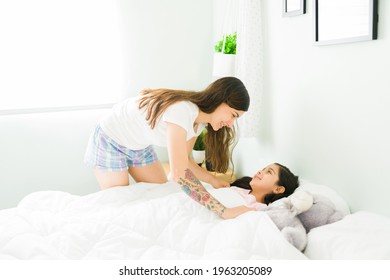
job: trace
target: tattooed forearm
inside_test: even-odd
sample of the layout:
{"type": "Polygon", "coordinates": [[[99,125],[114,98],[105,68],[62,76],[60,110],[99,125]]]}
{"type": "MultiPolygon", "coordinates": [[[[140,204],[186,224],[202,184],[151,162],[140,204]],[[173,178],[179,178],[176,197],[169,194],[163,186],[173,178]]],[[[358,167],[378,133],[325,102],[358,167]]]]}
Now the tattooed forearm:
{"type": "Polygon", "coordinates": [[[190,169],[185,169],[185,178],[180,178],[179,183],[186,194],[199,203],[203,205],[220,216],[222,216],[225,210],[225,208],[220,202],[210,195],[210,194],[204,187],[201,183],[195,176],[190,169]]]}

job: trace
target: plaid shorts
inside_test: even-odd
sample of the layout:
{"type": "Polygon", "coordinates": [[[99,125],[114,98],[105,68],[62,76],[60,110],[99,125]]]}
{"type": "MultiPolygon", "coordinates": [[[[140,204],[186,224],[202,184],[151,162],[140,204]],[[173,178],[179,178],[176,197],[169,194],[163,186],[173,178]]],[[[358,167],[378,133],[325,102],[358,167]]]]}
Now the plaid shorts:
{"type": "Polygon", "coordinates": [[[94,132],[90,137],[87,148],[84,160],[87,166],[98,168],[99,170],[106,171],[122,171],[127,170],[129,166],[145,166],[153,163],[158,160],[157,156],[152,146],[149,146],[141,150],[131,150],[119,144],[105,134],[99,126],[97,126],[94,132]]]}

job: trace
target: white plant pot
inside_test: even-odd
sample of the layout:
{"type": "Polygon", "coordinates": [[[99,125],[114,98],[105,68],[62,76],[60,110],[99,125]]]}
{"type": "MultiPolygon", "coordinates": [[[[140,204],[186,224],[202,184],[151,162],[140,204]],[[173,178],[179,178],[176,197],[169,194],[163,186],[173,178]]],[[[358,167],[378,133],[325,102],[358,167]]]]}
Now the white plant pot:
{"type": "Polygon", "coordinates": [[[205,158],[205,150],[201,151],[193,150],[192,153],[193,158],[196,163],[199,164],[203,163],[203,162],[205,158]]]}
{"type": "Polygon", "coordinates": [[[220,77],[235,76],[235,61],[236,55],[232,54],[215,53],[214,55],[213,68],[213,76],[216,77],[220,77]]]}

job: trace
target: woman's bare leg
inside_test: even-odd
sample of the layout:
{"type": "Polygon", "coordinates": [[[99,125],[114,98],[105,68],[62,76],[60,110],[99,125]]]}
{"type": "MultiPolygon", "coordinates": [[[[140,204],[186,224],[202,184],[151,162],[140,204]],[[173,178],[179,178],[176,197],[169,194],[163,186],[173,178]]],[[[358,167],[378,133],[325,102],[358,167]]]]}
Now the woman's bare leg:
{"type": "Polygon", "coordinates": [[[167,177],[160,161],[158,161],[149,165],[140,167],[129,167],[128,170],[133,179],[137,182],[158,183],[163,183],[167,182],[167,177]]]}
{"type": "Polygon", "coordinates": [[[95,175],[97,179],[98,183],[102,190],[110,188],[116,186],[128,186],[129,184],[129,176],[127,171],[113,172],[108,172],[106,171],[104,172],[100,170],[95,168],[94,171],[95,175]]]}
{"type": "Polygon", "coordinates": [[[102,190],[117,186],[129,186],[129,172],[133,179],[137,182],[159,183],[163,183],[167,182],[167,178],[161,163],[162,162],[158,161],[154,163],[146,166],[138,167],[129,167],[128,171],[112,172],[102,171],[95,168],[94,171],[98,183],[102,190]]]}

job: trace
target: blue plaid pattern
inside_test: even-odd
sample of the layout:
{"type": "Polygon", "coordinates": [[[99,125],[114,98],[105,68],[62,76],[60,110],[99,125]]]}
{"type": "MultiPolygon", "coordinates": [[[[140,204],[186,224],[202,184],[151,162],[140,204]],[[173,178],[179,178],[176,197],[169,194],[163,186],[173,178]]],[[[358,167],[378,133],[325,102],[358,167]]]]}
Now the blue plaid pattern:
{"type": "Polygon", "coordinates": [[[119,144],[105,134],[99,126],[97,126],[94,133],[90,137],[84,161],[88,166],[97,168],[104,171],[122,171],[127,170],[129,166],[145,166],[153,163],[158,160],[157,156],[152,146],[148,146],[147,148],[140,150],[131,150],[119,144]]]}

